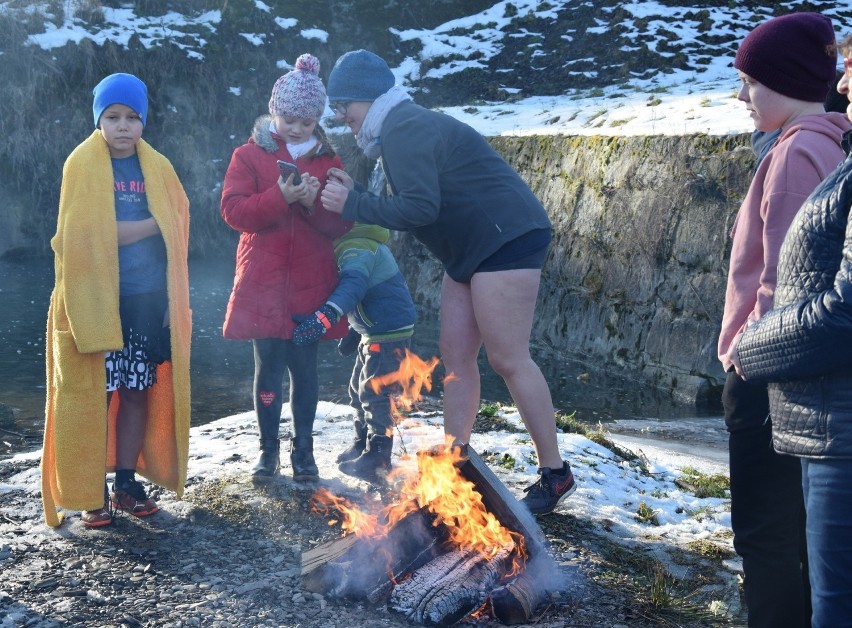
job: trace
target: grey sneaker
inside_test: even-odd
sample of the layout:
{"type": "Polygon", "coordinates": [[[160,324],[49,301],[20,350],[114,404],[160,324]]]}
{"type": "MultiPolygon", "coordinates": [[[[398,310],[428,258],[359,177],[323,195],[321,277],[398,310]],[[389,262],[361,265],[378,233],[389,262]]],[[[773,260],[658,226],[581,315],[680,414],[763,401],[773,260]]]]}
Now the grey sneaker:
{"type": "Polygon", "coordinates": [[[539,479],[532,485],[524,489],[526,496],[520,501],[535,515],[542,515],[552,513],[558,504],[576,490],[576,484],[569,464],[563,460],[563,467],[561,471],[554,471],[546,466],[538,468],[539,479]]]}

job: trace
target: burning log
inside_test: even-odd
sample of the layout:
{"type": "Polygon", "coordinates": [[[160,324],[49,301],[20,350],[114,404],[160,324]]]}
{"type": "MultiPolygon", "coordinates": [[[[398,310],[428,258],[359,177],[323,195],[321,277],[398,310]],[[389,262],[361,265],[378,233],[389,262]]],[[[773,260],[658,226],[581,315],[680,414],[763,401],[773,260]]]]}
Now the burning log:
{"type": "Polygon", "coordinates": [[[321,489],[315,496],[318,504],[337,509],[343,517],[342,529],[349,535],[303,554],[302,580],[305,589],[338,598],[359,598],[374,603],[390,599],[389,605],[414,622],[427,625],[453,624],[483,607],[490,600],[496,616],[506,623],[527,622],[559,580],[558,569],[546,550],[545,538],[532,514],[507,489],[471,448],[453,446],[417,452],[417,471],[397,485],[397,499],[378,513],[366,512],[321,489]]]}
{"type": "Polygon", "coordinates": [[[422,508],[406,516],[389,529],[386,537],[379,539],[366,539],[351,535],[329,542],[304,553],[302,557],[302,585],[306,590],[338,598],[349,597],[366,597],[372,602],[378,601],[388,593],[398,579],[432,560],[439,552],[439,546],[445,539],[444,528],[434,527],[427,512],[422,508]]]}
{"type": "Polygon", "coordinates": [[[472,448],[466,446],[463,450],[463,460],[459,471],[475,485],[486,507],[507,527],[521,534],[525,540],[528,557],[525,569],[515,578],[491,593],[491,605],[495,616],[504,624],[515,624],[528,622],[540,606],[547,601],[550,591],[557,589],[559,580],[557,566],[547,551],[546,540],[533,515],[508,490],[472,448]],[[547,586],[548,581],[556,586],[547,586]]]}
{"type": "Polygon", "coordinates": [[[391,595],[391,605],[393,609],[405,614],[409,620],[426,625],[451,625],[483,606],[490,593],[506,572],[511,562],[512,548],[504,548],[494,556],[488,559],[475,550],[454,550],[438,557],[416,571],[411,578],[397,585],[391,595]]]}
{"type": "Polygon", "coordinates": [[[440,553],[440,547],[446,540],[445,528],[439,526],[432,529],[435,533],[429,540],[428,544],[424,546],[411,545],[407,557],[400,559],[394,559],[389,567],[390,571],[379,583],[367,592],[366,597],[370,603],[375,603],[386,598],[397,583],[413,571],[427,564],[440,553]]]}

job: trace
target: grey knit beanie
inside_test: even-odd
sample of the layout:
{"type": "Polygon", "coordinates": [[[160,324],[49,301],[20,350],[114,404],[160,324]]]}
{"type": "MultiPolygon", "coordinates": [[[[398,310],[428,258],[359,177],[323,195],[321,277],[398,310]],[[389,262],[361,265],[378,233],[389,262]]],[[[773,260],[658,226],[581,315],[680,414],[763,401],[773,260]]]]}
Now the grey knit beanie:
{"type": "Polygon", "coordinates": [[[388,65],[381,57],[365,49],[362,49],[345,53],[337,60],[330,74],[328,82],[328,96],[330,101],[360,101],[371,102],[392,88],[395,83],[395,78],[388,65]]]}

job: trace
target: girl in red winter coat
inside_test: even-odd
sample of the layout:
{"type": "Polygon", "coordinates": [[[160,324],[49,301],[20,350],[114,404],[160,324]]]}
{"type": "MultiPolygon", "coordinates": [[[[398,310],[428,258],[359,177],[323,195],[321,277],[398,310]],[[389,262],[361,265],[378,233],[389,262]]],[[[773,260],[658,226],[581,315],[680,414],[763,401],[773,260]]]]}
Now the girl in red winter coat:
{"type": "MultiPolygon", "coordinates": [[[[279,469],[279,424],[283,404],[282,395],[285,372],[289,375],[290,406],[293,419],[291,462],[295,481],[315,481],[319,475],[313,455],[312,429],[318,401],[317,342],[302,347],[292,343],[293,317],[318,310],[337,283],[337,268],[332,242],[350,229],[351,223],[324,209],[319,201],[330,168],[342,168],[342,163],[328,142],[318,122],[324,111],[327,93],[319,77],[319,60],[305,53],[297,59],[294,70],[280,77],[272,88],[268,114],[257,119],[249,141],[235,150],[224,179],[221,212],[226,224],[240,232],[234,284],[223,328],[224,337],[253,342],[255,365],[253,393],[260,436],[260,454],[251,474],[254,481],[271,481],[279,469]],[[295,164],[298,174],[279,169],[279,161],[295,164]]],[[[317,312],[329,329],[323,339],[332,340],[345,336],[348,321],[336,312],[317,312]]]]}

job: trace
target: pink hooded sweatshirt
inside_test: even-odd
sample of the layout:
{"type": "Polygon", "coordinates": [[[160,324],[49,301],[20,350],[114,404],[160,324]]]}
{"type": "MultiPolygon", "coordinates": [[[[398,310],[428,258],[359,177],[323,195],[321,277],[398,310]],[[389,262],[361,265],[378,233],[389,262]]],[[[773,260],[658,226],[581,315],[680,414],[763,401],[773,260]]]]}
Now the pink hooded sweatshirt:
{"type": "Polygon", "coordinates": [[[783,240],[794,217],[805,200],[822,180],[842,162],[845,156],[840,146],[843,133],[852,128],[852,124],[842,113],[830,113],[802,116],[783,132],[758,167],[731,231],[732,244],[725,304],[717,353],[726,372],[733,366],[732,356],[740,335],[748,324],[757,320],[773,306],[778,258],[783,240]]]}

